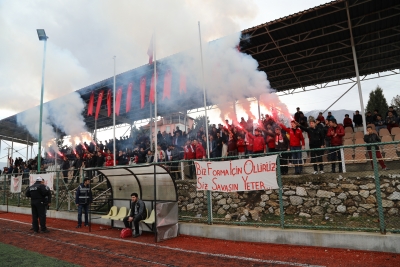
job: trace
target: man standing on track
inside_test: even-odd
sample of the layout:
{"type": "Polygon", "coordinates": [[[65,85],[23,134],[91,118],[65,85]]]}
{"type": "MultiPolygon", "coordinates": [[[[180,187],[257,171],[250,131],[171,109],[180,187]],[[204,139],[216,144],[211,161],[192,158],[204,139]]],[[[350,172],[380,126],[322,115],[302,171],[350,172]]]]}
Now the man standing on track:
{"type": "Polygon", "coordinates": [[[30,197],[31,199],[32,220],[32,224],[34,233],[38,233],[39,231],[38,218],[40,223],[41,232],[45,233],[49,232],[46,226],[46,205],[50,205],[51,201],[51,193],[43,183],[42,185],[43,178],[37,176],[36,181],[33,185],[28,187],[26,193],[25,192],[26,197],[30,197]],[[47,196],[47,201],[46,199],[47,196]]]}
{"type": "Polygon", "coordinates": [[[89,178],[85,178],[83,183],[81,183],[77,189],[75,202],[78,208],[78,224],[76,228],[81,228],[82,220],[82,209],[84,210],[85,214],[85,227],[89,226],[88,217],[89,206],[92,202],[92,192],[90,186],[90,180],[89,178]]]}
{"type": "Polygon", "coordinates": [[[135,228],[135,232],[134,236],[135,238],[140,236],[139,229],[139,223],[141,220],[145,220],[147,216],[146,208],[144,202],[138,198],[138,194],[136,193],[132,193],[131,196],[131,211],[129,215],[123,219],[124,224],[126,228],[132,228],[132,220],[135,228]]]}

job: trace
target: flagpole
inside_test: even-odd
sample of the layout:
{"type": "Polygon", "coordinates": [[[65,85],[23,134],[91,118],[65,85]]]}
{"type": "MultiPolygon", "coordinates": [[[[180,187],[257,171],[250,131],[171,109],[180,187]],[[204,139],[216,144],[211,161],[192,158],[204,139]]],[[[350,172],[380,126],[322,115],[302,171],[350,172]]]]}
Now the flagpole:
{"type": "Polygon", "coordinates": [[[157,135],[158,131],[157,130],[157,75],[156,56],[156,34],[154,29],[153,49],[154,61],[153,60],[154,68],[154,119],[155,128],[154,133],[154,140],[155,140],[154,144],[155,150],[154,157],[154,161],[157,162],[157,142],[158,144],[157,135]]]}
{"type": "Polygon", "coordinates": [[[115,99],[116,81],[116,56],[113,57],[114,61],[114,71],[113,88],[113,163],[115,167],[116,165],[116,148],[115,131],[115,99]]]}
{"type": "Polygon", "coordinates": [[[207,108],[205,84],[204,69],[203,57],[202,46],[201,33],[200,26],[200,22],[198,22],[199,35],[200,47],[201,62],[202,68],[203,89],[204,106],[205,110],[205,119],[206,135],[207,143],[206,141],[207,147],[207,158],[210,158],[209,143],[208,121],[207,112],[207,108]]]}
{"type": "MultiPolygon", "coordinates": [[[[204,65],[203,60],[202,43],[201,39],[200,20],[198,23],[199,32],[200,52],[202,69],[203,89],[204,106],[205,112],[205,120],[206,132],[207,156],[208,160],[210,158],[209,141],[208,122],[207,111],[206,92],[205,88],[204,65]]],[[[206,192],[207,198],[208,216],[207,220],[209,225],[211,225],[213,221],[213,215],[212,210],[213,212],[212,203],[212,197],[211,192],[212,191],[208,190],[206,192]]]]}

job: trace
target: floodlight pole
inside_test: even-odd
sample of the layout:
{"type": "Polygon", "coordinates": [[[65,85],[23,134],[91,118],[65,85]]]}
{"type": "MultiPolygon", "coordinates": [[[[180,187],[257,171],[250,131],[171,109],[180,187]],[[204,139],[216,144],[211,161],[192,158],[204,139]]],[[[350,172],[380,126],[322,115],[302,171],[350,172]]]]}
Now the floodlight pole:
{"type": "Polygon", "coordinates": [[[366,128],[366,116],[364,108],[362,93],[361,85],[359,76],[359,72],[357,59],[354,41],[352,31],[352,27],[349,10],[348,1],[346,1],[346,8],[348,21],[348,25],[350,33],[351,45],[354,63],[356,75],[357,82],[359,95],[360,102],[363,122],[363,126],[364,134],[366,134],[367,133],[366,128]]]}
{"type": "Polygon", "coordinates": [[[38,167],[37,171],[40,172],[41,168],[41,157],[42,129],[42,120],[43,106],[44,86],[45,63],[46,50],[46,46],[48,37],[46,35],[44,39],[43,38],[44,44],[43,60],[42,69],[42,76],[41,89],[40,108],[39,127],[38,154],[38,167]]]}
{"type": "Polygon", "coordinates": [[[158,162],[158,155],[157,151],[158,139],[157,133],[158,135],[157,122],[157,66],[156,61],[157,63],[156,54],[156,33],[154,29],[153,42],[153,50],[154,62],[153,60],[154,68],[154,127],[155,125],[154,134],[154,152],[155,150],[154,157],[154,162],[158,162]]]}

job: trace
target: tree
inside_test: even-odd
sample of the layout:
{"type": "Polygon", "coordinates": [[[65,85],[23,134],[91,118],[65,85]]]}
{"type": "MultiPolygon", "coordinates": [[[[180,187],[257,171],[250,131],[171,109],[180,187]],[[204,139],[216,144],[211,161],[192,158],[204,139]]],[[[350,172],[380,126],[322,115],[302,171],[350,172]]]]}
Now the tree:
{"type": "MultiPolygon", "coordinates": [[[[194,119],[194,124],[193,128],[194,132],[196,132],[202,127],[204,127],[204,132],[205,130],[205,117],[203,114],[202,116],[198,116],[198,117],[194,119]]],[[[207,116],[207,121],[209,126],[210,126],[210,122],[207,116]]]]}
{"type": "Polygon", "coordinates": [[[367,111],[371,111],[372,114],[374,110],[378,110],[380,114],[384,114],[382,115],[383,117],[388,109],[388,106],[387,101],[383,94],[383,90],[378,85],[376,89],[370,92],[369,99],[366,108],[367,111]]]}
{"type": "Polygon", "coordinates": [[[400,112],[400,95],[396,95],[391,101],[391,106],[393,106],[394,110],[397,110],[395,111],[400,112]]]}

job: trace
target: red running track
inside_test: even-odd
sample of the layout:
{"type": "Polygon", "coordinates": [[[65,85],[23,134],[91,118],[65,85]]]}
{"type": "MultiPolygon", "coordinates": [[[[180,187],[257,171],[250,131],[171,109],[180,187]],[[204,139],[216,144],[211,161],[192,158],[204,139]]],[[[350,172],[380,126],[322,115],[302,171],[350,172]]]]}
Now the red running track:
{"type": "Polygon", "coordinates": [[[97,225],[92,225],[92,232],[89,233],[88,228],[75,229],[76,222],[67,220],[48,218],[47,223],[51,233],[42,233],[34,235],[30,228],[31,216],[27,215],[11,213],[1,213],[0,218],[0,242],[11,245],[84,266],[130,266],[134,265],[143,266],[248,266],[363,266],[400,266],[400,254],[386,253],[341,249],[258,243],[229,241],[203,238],[182,235],[177,238],[158,243],[154,243],[154,236],[150,233],[144,233],[141,237],[123,239],[119,238],[120,229],[105,229],[105,226],[97,225]]]}

